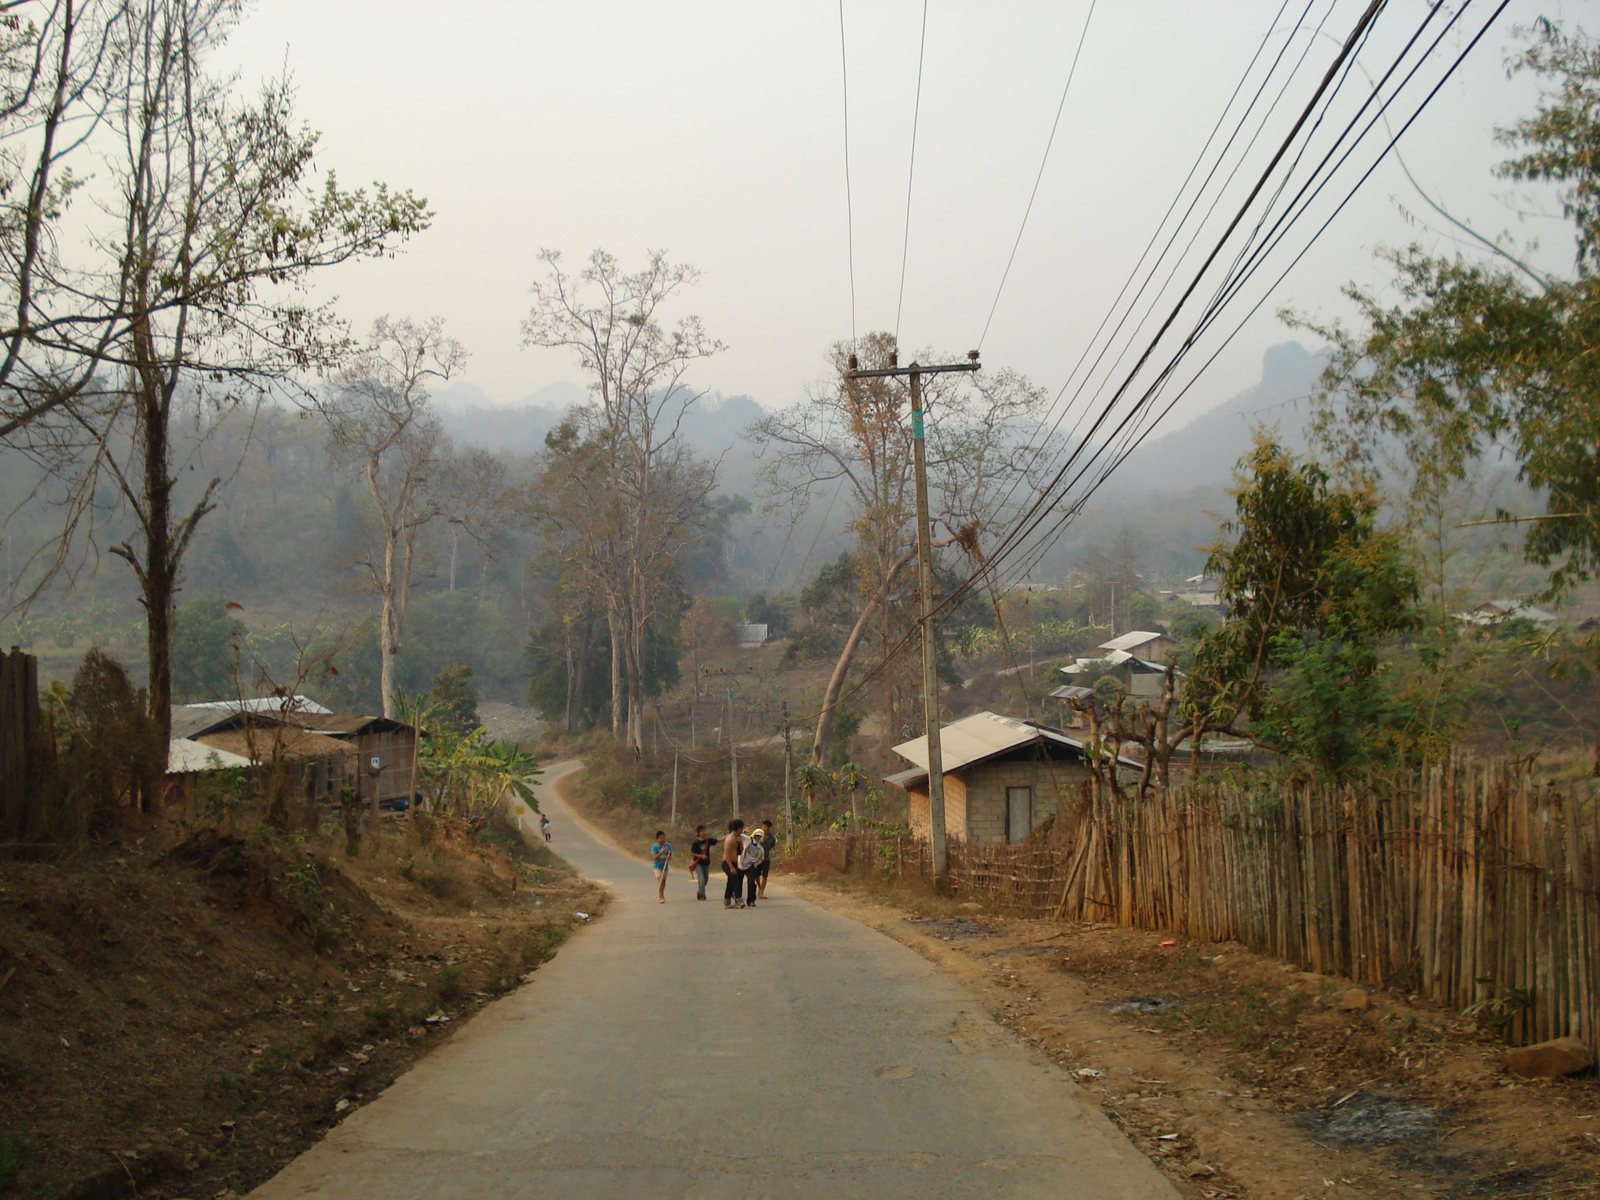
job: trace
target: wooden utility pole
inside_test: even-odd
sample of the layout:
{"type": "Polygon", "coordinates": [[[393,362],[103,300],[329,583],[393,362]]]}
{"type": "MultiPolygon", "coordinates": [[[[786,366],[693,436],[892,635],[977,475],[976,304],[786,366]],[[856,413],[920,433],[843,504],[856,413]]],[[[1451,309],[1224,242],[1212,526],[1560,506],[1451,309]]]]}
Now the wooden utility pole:
{"type": "Polygon", "coordinates": [[[942,762],[941,725],[937,679],[937,632],[934,620],[932,553],[921,385],[921,375],[979,370],[978,351],[971,351],[966,363],[925,366],[914,363],[903,369],[898,367],[896,356],[891,355],[889,368],[860,371],[855,355],[850,356],[846,379],[909,376],[910,389],[923,656],[923,688],[930,810],[930,836],[935,887],[941,890],[948,888],[949,872],[942,762]]]}
{"type": "Polygon", "coordinates": [[[740,806],[737,763],[737,745],[733,728],[733,690],[731,683],[727,688],[728,712],[727,723],[730,754],[732,815],[737,819],[740,815],[740,806]]]}
{"type": "Polygon", "coordinates": [[[782,706],[784,743],[784,792],[785,814],[785,843],[787,848],[792,849],[793,839],[793,813],[791,787],[791,755],[792,751],[791,730],[787,700],[782,706]]]}

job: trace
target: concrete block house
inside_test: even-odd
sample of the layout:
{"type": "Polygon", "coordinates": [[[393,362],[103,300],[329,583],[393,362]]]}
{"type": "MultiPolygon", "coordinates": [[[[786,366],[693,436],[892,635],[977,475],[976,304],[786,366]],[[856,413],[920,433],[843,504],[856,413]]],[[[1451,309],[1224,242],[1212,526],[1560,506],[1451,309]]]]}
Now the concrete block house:
{"type": "MultiPolygon", "coordinates": [[[[982,711],[945,726],[940,736],[944,780],[947,836],[973,844],[1014,844],[1024,841],[1040,823],[1057,810],[1064,795],[1093,776],[1082,742],[1052,727],[982,711]]],[[[908,793],[911,831],[918,837],[930,837],[927,738],[921,737],[893,747],[896,753],[914,766],[884,779],[908,793]]]]}

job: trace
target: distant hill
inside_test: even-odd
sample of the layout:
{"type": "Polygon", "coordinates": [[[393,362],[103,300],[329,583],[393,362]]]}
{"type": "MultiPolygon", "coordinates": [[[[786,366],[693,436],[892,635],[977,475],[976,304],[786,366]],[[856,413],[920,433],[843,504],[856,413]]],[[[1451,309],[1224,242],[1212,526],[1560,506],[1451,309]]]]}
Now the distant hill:
{"type": "Polygon", "coordinates": [[[575,383],[563,381],[545,385],[518,401],[519,406],[547,409],[562,413],[575,406],[585,403],[589,397],[588,389],[575,383]]]}
{"type": "Polygon", "coordinates": [[[1145,442],[1117,469],[1041,560],[1036,577],[1044,580],[1064,576],[1087,545],[1110,542],[1122,529],[1133,529],[1144,550],[1142,568],[1162,578],[1182,578],[1198,571],[1206,556],[1200,548],[1216,540],[1218,523],[1233,511],[1228,493],[1236,462],[1250,449],[1253,425],[1276,426],[1279,441],[1293,451],[1304,454],[1310,413],[1307,400],[1326,361],[1326,351],[1312,352],[1297,342],[1286,342],[1265,351],[1261,381],[1182,426],[1145,442]]]}
{"type": "MultiPolygon", "coordinates": [[[[545,434],[557,425],[569,409],[588,400],[588,391],[573,383],[554,383],[539,389],[515,405],[495,406],[480,389],[469,383],[457,383],[435,393],[434,400],[447,431],[457,442],[506,451],[530,453],[542,450],[545,434]]],[[[715,458],[743,443],[741,432],[766,413],[749,395],[727,396],[713,392],[701,398],[687,413],[682,432],[687,442],[702,453],[715,458]]]]}
{"type": "Polygon", "coordinates": [[[466,408],[451,407],[441,404],[438,410],[445,429],[457,443],[519,453],[533,453],[543,449],[544,435],[557,424],[565,410],[524,405],[514,406],[477,406],[466,408]]]}
{"type": "Polygon", "coordinates": [[[1152,439],[1131,454],[1112,477],[1118,487],[1176,492],[1196,487],[1230,484],[1235,463],[1251,448],[1253,425],[1277,426],[1279,442],[1298,454],[1306,449],[1306,430],[1310,419],[1309,398],[1329,356],[1326,350],[1313,353],[1293,340],[1270,348],[1264,355],[1262,381],[1217,406],[1182,427],[1152,439]]]}

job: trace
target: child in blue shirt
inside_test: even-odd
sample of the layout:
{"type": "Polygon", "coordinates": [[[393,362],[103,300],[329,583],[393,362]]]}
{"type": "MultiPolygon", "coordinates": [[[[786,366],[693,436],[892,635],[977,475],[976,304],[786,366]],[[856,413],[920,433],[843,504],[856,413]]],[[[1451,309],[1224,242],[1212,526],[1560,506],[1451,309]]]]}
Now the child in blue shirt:
{"type": "Polygon", "coordinates": [[[658,888],[658,902],[665,903],[665,891],[669,864],[673,849],[671,843],[667,841],[664,829],[655,832],[655,839],[650,848],[651,855],[658,888]]]}

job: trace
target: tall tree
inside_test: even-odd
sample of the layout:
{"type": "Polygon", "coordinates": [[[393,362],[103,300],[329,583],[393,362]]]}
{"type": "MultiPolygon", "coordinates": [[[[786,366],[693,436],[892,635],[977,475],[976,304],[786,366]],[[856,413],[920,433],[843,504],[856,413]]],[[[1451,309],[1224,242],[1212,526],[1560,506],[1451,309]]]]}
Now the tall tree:
{"type": "Polygon", "coordinates": [[[678,595],[678,555],[700,537],[712,514],[715,467],[694,455],[681,439],[683,420],[699,395],[685,382],[691,366],[725,348],[706,333],[698,317],[682,316],[669,328],[665,323],[671,303],[700,276],[697,270],[652,251],[641,271],[627,273],[613,256],[597,249],[576,276],[563,269],[558,251],[541,252],[546,275],[532,286],[534,300],[523,326],[524,344],[572,351],[590,379],[591,402],[575,411],[573,435],[563,446],[552,446],[563,486],[550,494],[584,498],[577,508],[539,502],[538,519],[561,530],[586,561],[585,573],[605,606],[611,644],[613,732],[636,752],[641,750],[649,633],[678,595]]]}
{"type": "Polygon", "coordinates": [[[229,405],[301,370],[331,364],[342,349],[342,330],[326,308],[309,306],[300,294],[315,271],[352,259],[385,254],[428,222],[423,201],[379,187],[373,195],[341,190],[331,175],[318,187],[310,177],[316,137],[296,121],[288,81],[270,83],[251,101],[236,96],[230,80],[207,74],[204,60],[223,43],[239,11],[231,0],[130,0],[117,4],[52,4],[38,25],[28,94],[36,99],[12,114],[31,166],[27,206],[9,231],[19,252],[0,263],[13,315],[0,372],[7,408],[0,432],[76,478],[57,550],[58,564],[102,477],[109,476],[135,519],[134,535],[111,546],[136,575],[146,619],[151,718],[162,742],[169,727],[171,621],[184,556],[213,501],[215,479],[181,502],[170,440],[174,413],[186,391],[206,404],[229,405]],[[65,207],[80,178],[93,174],[94,212],[65,207]]]}
{"type": "Polygon", "coordinates": [[[467,355],[459,343],[445,335],[439,317],[424,322],[384,317],[375,321],[367,346],[341,369],[318,403],[335,449],[359,474],[365,489],[368,513],[375,526],[373,539],[360,560],[378,607],[383,714],[388,717],[396,715],[395,660],[403,647],[406,611],[416,565],[417,538],[422,528],[442,514],[439,487],[452,447],[429,401],[428,380],[447,379],[461,368],[467,355]]]}
{"type": "MultiPolygon", "coordinates": [[[[908,584],[916,554],[909,394],[904,381],[883,377],[847,383],[843,374],[853,350],[862,369],[887,367],[898,346],[890,333],[868,333],[857,344],[837,343],[828,354],[836,375],[813,390],[807,399],[753,425],[748,434],[768,452],[764,470],[768,505],[797,508],[830,484],[844,489],[857,542],[851,566],[859,590],[853,621],[826,686],[813,739],[812,762],[822,764],[843,689],[865,638],[873,631],[885,654],[898,640],[904,624],[894,606],[908,584]]],[[[978,372],[966,386],[947,374],[924,378],[930,501],[938,546],[962,545],[975,552],[982,536],[1003,517],[1007,486],[1026,474],[1029,418],[1041,409],[1047,397],[1019,374],[978,372]]],[[[892,739],[900,725],[896,690],[884,688],[885,728],[892,739]]]]}

